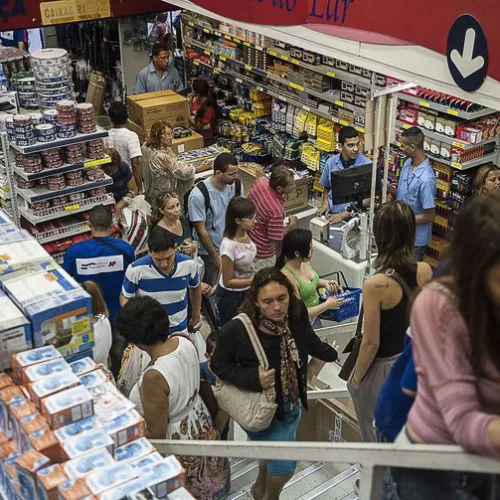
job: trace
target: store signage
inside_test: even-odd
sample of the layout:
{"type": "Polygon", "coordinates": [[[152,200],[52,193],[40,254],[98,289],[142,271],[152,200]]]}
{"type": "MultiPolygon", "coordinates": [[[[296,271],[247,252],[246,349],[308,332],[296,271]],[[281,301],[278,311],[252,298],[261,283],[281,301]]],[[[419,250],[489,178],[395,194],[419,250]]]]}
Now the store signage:
{"type": "Polygon", "coordinates": [[[485,34],[479,23],[473,16],[465,15],[458,18],[452,26],[448,35],[447,48],[447,58],[449,70],[456,84],[463,90],[470,92],[476,91],[483,83],[487,74],[489,59],[489,52],[485,34]]]}
{"type": "Polygon", "coordinates": [[[42,25],[58,24],[96,19],[100,19],[110,17],[111,12],[110,7],[110,0],[57,0],[59,1],[42,2],[40,6],[42,25]]]}

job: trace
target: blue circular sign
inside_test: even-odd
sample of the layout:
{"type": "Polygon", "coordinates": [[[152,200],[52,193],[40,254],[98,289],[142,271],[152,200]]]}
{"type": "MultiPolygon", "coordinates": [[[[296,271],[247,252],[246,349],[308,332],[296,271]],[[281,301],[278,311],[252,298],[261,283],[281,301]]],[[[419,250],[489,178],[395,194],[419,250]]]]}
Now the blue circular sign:
{"type": "Polygon", "coordinates": [[[451,28],[448,35],[447,46],[447,60],[450,73],[453,79],[459,88],[468,92],[473,92],[479,89],[482,85],[487,75],[489,56],[487,42],[485,34],[480,24],[477,19],[469,15],[463,15],[456,19],[451,28]]]}

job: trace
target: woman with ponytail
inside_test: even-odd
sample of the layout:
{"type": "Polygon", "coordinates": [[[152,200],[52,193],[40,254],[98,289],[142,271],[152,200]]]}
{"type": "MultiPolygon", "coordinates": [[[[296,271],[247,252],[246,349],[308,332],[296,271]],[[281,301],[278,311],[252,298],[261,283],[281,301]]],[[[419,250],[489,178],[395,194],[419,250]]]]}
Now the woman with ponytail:
{"type": "Polygon", "coordinates": [[[203,79],[195,79],[192,84],[192,93],[190,96],[190,103],[191,115],[189,120],[192,127],[205,138],[205,147],[214,143],[213,137],[214,137],[217,125],[216,100],[214,93],[210,89],[208,82],[203,79]]]}

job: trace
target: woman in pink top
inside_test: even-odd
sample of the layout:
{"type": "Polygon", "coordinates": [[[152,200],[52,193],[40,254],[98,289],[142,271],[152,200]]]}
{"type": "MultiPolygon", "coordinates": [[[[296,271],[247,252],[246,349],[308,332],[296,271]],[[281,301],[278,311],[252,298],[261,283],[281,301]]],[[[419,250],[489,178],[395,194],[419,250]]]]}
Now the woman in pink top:
{"type": "MultiPolygon", "coordinates": [[[[418,383],[418,392],[406,425],[396,442],[459,445],[467,452],[500,458],[500,229],[500,191],[475,198],[464,208],[456,222],[450,248],[450,266],[447,276],[426,286],[416,299],[411,312],[411,324],[413,336],[413,347],[418,383]]],[[[395,468],[391,470],[400,500],[413,499],[494,499],[494,476],[464,473],[395,468]]]]}

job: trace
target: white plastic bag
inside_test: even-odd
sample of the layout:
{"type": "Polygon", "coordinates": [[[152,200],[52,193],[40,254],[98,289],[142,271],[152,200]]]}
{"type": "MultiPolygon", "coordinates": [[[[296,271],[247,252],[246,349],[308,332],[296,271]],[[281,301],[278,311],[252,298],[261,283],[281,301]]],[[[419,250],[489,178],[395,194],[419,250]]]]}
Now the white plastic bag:
{"type": "Polygon", "coordinates": [[[117,388],[127,397],[128,397],[133,387],[138,381],[141,375],[148,365],[151,360],[148,354],[132,344],[129,344],[123,354],[120,370],[117,381],[117,388]]]}
{"type": "Polygon", "coordinates": [[[123,239],[129,243],[133,247],[136,254],[137,255],[147,251],[148,225],[148,219],[151,215],[151,205],[145,199],[144,195],[139,195],[133,198],[126,198],[128,206],[123,209],[120,223],[123,229],[123,239]]]}

